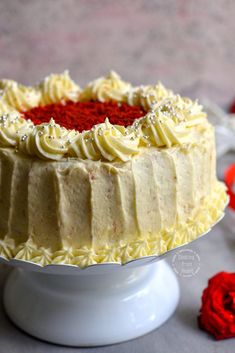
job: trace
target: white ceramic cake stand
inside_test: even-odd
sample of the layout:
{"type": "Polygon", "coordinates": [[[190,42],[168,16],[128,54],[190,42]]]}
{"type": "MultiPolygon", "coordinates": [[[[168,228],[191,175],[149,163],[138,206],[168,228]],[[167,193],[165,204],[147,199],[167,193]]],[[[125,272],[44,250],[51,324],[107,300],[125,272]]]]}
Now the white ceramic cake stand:
{"type": "Polygon", "coordinates": [[[105,265],[100,273],[78,274],[69,274],[59,275],[28,271],[17,268],[10,275],[5,287],[4,296],[4,303],[7,314],[15,324],[28,333],[44,340],[59,344],[73,346],[95,346],[116,343],[135,338],[157,328],[171,316],[177,305],[179,298],[179,287],[175,275],[165,261],[151,263],[147,265],[127,268],[111,268],[107,270],[105,265]]]}
{"type": "Polygon", "coordinates": [[[71,346],[95,346],[112,344],[132,339],[145,334],[159,327],[172,315],[176,308],[179,300],[179,285],[173,270],[162,258],[173,251],[171,250],[161,256],[149,256],[130,261],[124,265],[108,263],[89,266],[83,269],[70,265],[50,265],[43,267],[26,261],[16,260],[2,260],[16,267],[10,274],[5,286],[4,295],[4,304],[6,312],[12,321],[23,330],[36,337],[54,343],[71,346]]]}

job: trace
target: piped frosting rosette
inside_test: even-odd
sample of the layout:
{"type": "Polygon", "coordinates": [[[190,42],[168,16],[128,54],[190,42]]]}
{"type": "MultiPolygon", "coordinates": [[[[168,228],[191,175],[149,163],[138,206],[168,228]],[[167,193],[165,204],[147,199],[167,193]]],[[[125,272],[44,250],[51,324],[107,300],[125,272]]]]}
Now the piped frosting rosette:
{"type": "Polygon", "coordinates": [[[132,129],[128,129],[123,126],[118,125],[114,126],[109,121],[106,117],[105,123],[94,126],[90,131],[86,131],[78,135],[74,142],[70,145],[69,152],[71,156],[73,156],[84,159],[97,160],[104,159],[110,161],[117,159],[124,161],[127,161],[133,155],[138,154],[139,137],[135,135],[134,131],[132,129]]]}

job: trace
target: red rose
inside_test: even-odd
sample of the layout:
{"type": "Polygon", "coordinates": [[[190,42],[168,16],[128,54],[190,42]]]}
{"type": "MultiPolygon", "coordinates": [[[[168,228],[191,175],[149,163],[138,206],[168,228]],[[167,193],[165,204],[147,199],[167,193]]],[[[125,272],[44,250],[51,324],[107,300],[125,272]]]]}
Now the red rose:
{"type": "Polygon", "coordinates": [[[229,109],[229,112],[234,114],[235,112],[235,101],[233,101],[229,109]]]}
{"type": "Polygon", "coordinates": [[[199,327],[202,329],[207,331],[213,335],[218,340],[228,338],[235,337],[235,273],[220,272],[213,277],[209,280],[208,287],[203,291],[202,300],[202,306],[200,310],[200,314],[198,319],[199,327]]]}
{"type": "Polygon", "coordinates": [[[226,184],[229,197],[230,198],[229,205],[234,211],[235,209],[235,164],[231,164],[227,169],[225,172],[224,176],[224,180],[226,184]]]}

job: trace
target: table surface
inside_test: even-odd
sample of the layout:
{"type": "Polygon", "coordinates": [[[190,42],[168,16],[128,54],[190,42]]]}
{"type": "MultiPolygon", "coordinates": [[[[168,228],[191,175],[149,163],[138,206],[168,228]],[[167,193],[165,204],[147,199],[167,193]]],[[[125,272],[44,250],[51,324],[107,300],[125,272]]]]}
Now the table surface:
{"type": "MultiPolygon", "coordinates": [[[[207,283],[208,278],[220,271],[235,271],[235,229],[233,233],[228,227],[229,214],[226,214],[224,218],[208,235],[192,244],[185,247],[193,250],[200,256],[200,269],[198,273],[191,277],[186,277],[178,276],[181,290],[181,296],[179,305],[174,315],[160,328],[140,338],[124,343],[106,347],[88,348],[68,348],[46,343],[29,336],[18,329],[11,323],[4,312],[2,300],[0,306],[0,353],[35,353],[60,353],[85,352],[104,353],[119,352],[126,353],[138,352],[183,353],[212,352],[227,353],[234,352],[235,348],[235,339],[226,340],[218,342],[204,332],[199,330],[197,324],[197,318],[201,300],[201,294],[207,283]]],[[[0,286],[2,294],[5,279],[11,269],[7,266],[1,264],[0,269],[0,286]]],[[[218,163],[219,169],[220,176],[228,163],[234,162],[234,155],[229,154],[218,163]]],[[[172,265],[172,254],[167,261],[172,265]]]]}

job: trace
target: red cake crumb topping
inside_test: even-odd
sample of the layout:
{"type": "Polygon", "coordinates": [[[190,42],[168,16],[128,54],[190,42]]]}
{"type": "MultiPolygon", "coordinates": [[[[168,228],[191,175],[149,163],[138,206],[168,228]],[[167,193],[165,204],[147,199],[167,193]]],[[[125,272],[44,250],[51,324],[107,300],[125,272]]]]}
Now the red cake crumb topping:
{"type": "Polygon", "coordinates": [[[44,122],[48,122],[52,117],[55,121],[55,122],[68,129],[74,129],[78,131],[89,130],[95,125],[104,122],[107,116],[112,124],[127,126],[132,125],[134,120],[143,116],[146,114],[139,106],[130,106],[124,103],[120,104],[115,102],[107,102],[103,103],[95,101],[96,102],[73,102],[69,101],[64,104],[60,103],[52,104],[41,107],[38,107],[31,109],[24,113],[24,117],[31,120],[35,124],[40,124],[44,122]]]}

